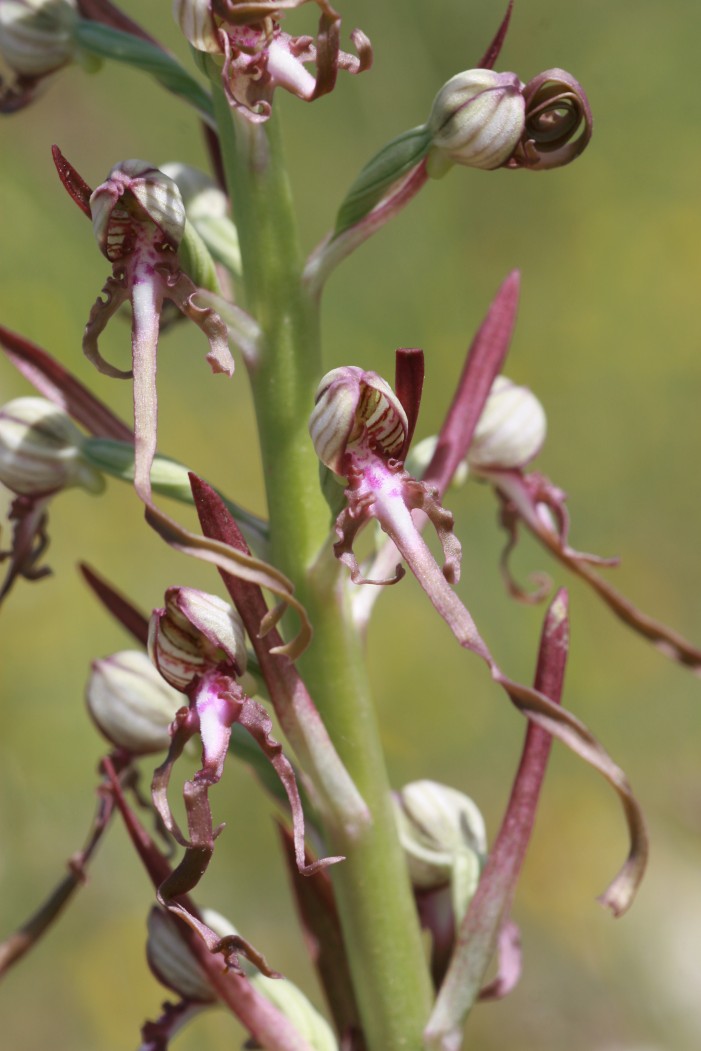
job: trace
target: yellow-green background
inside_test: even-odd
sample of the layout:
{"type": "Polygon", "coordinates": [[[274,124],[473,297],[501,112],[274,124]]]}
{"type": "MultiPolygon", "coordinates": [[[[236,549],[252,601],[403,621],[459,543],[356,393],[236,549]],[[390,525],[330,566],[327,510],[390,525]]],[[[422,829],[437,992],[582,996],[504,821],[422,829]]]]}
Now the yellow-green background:
{"type": "MultiPolygon", "coordinates": [[[[587,87],[597,124],[591,148],[573,167],[552,173],[452,171],[336,273],[323,311],[327,365],[357,364],[391,374],[395,346],[423,346],[427,356],[427,385],[419,435],[437,430],[471,336],[500,280],[515,265],[523,271],[523,298],[508,373],[536,390],[548,412],[549,439],[538,465],[569,492],[575,546],[624,557],[614,579],[635,601],[688,635],[701,640],[699,528],[700,269],[701,95],[698,68],[701,10],[695,0],[557,3],[521,0],[500,65],[527,79],[548,66],[565,66],[587,87]]],[[[627,771],[649,818],[652,848],[649,874],[631,914],[614,923],[594,901],[625,855],[625,831],[614,795],[581,763],[557,747],[514,912],[523,932],[525,972],[509,1000],[474,1011],[466,1047],[487,1051],[695,1051],[701,1044],[701,695],[698,680],[646,646],[533,545],[523,543],[518,569],[553,568],[557,582],[571,584],[573,644],[565,698],[627,771]]],[[[171,553],[145,528],[136,498],[115,482],[101,499],[68,492],[52,508],[51,580],[17,587],[2,615],[2,706],[0,740],[0,929],[11,930],[53,885],[87,829],[101,744],[84,713],[82,692],[90,660],[129,644],[78,580],[74,564],[85,558],[146,608],[158,605],[166,585],[187,583],[217,589],[215,574],[171,553]]],[[[93,186],[122,158],[203,162],[202,141],[194,117],[140,74],[112,66],[96,77],[66,70],[33,108],[0,123],[0,321],[44,345],[126,416],[129,390],[93,373],[80,354],[81,327],[108,271],[87,223],[57,184],[48,148],[55,141],[93,186]]],[[[358,167],[388,138],[424,119],[434,92],[452,74],[476,62],[502,13],[501,2],[382,3],[345,3],[345,28],[362,25],[376,46],[376,69],[361,78],[340,76],[335,94],[310,106],[280,97],[305,248],[318,242],[358,167]]],[[[73,907],[37,952],[8,976],[0,989],[0,1032],[8,1051],[117,1051],[137,1046],[139,1022],[155,1015],[165,994],[145,969],[142,934],[152,891],[116,825],[73,907]]],[[[384,596],[370,637],[369,658],[393,783],[434,776],[473,794],[495,834],[524,725],[476,662],[459,650],[411,580],[384,596]]],[[[162,344],[160,362],[160,445],[260,512],[264,503],[244,368],[230,381],[208,374],[202,335],[184,324],[162,344]]],[[[230,916],[272,963],[318,997],[292,913],[266,802],[249,776],[232,765],[213,797],[216,819],[228,821],[200,897],[230,916]]],[[[462,593],[502,665],[515,677],[531,676],[541,611],[514,605],[505,597],[497,568],[500,541],[491,494],[471,484],[450,497],[464,549],[462,593]]],[[[187,1051],[237,1047],[241,1035],[225,1014],[210,1013],[175,1045],[187,1051]]],[[[166,5],[132,3],[128,6],[184,55],[166,5]]],[[[127,361],[127,330],[117,321],[104,339],[108,352],[127,361]]],[[[25,382],[0,361],[2,400],[28,392],[25,382]]],[[[305,31],[314,21],[311,9],[288,20],[305,31]]]]}

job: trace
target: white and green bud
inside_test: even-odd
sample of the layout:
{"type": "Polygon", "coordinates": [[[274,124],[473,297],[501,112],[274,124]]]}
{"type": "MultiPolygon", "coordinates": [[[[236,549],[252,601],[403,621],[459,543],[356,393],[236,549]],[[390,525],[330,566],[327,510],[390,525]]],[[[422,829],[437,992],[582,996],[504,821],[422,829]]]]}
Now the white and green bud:
{"type": "Polygon", "coordinates": [[[546,438],[547,424],[544,408],[534,394],[527,388],[516,384],[504,376],[498,376],[494,382],[477,425],[467,456],[469,466],[476,469],[513,469],[522,468],[538,454],[546,438]]]}
{"type": "Polygon", "coordinates": [[[89,712],[100,732],[114,745],[137,755],[153,754],[166,751],[170,742],[169,728],[183,700],[180,694],[166,683],[156,670],[144,652],[127,650],[93,662],[86,690],[86,699],[89,712]]]}
{"type": "Polygon", "coordinates": [[[76,57],[77,48],[74,39],[74,28],[78,18],[76,0],[3,0],[0,4],[0,54],[9,67],[17,74],[28,77],[40,77],[60,69],[76,57]]]}
{"type": "Polygon", "coordinates": [[[222,45],[218,37],[217,29],[212,11],[212,0],[173,0],[173,15],[187,40],[196,50],[216,54],[222,54],[222,45]]]}
{"type": "MultiPolygon", "coordinates": [[[[217,996],[208,979],[178,932],[175,919],[161,907],[153,906],[148,915],[146,953],[150,967],[159,980],[182,998],[205,1004],[216,1002],[217,996]]],[[[210,910],[202,918],[217,933],[223,935],[230,931],[221,929],[217,921],[224,919],[210,910]]],[[[224,920],[224,928],[231,927],[224,920]]]]}
{"type": "Polygon", "coordinates": [[[143,233],[145,226],[156,227],[158,246],[176,250],[183,237],[186,217],[184,204],[178,187],[174,180],[146,161],[134,159],[122,162],[111,169],[106,181],[96,188],[89,199],[95,237],[102,251],[112,263],[130,255],[143,233]]]}
{"type": "Polygon", "coordinates": [[[322,463],[337,474],[344,477],[347,467],[346,454],[362,455],[364,448],[371,448],[375,454],[385,460],[398,457],[403,450],[408,430],[407,417],[401,403],[388,383],[377,374],[354,366],[346,366],[332,370],[322,380],[317,390],[314,409],[310,419],[309,430],[317,454],[322,463]]]}
{"type": "Polygon", "coordinates": [[[38,397],[22,397],[9,402],[0,409],[0,480],[7,488],[20,495],[38,496],[77,486],[97,494],[103,490],[105,483],[102,474],[83,457],[82,448],[85,438],[65,412],[48,400],[38,397]]]}
{"type": "Polygon", "coordinates": [[[251,982],[293,1025],[314,1051],[339,1051],[338,1042],[329,1024],[299,988],[287,979],[272,979],[260,974],[256,974],[251,977],[251,982]]]}
{"type": "Polygon", "coordinates": [[[487,848],[484,821],[475,803],[466,795],[448,786],[429,780],[423,780],[410,783],[393,796],[395,815],[400,841],[404,851],[412,886],[424,890],[450,885],[456,916],[462,916],[477,887],[487,848]]]}
{"type": "Polygon", "coordinates": [[[497,168],[506,162],[520,142],[525,126],[525,104],[522,92],[523,85],[515,73],[498,73],[489,69],[473,69],[456,75],[443,86],[434,100],[427,127],[432,137],[427,159],[427,169],[430,176],[440,177],[454,164],[489,170],[497,168]]]}
{"type": "MultiPolygon", "coordinates": [[[[202,1003],[214,1002],[217,998],[206,976],[180,936],[170,915],[158,907],[153,907],[147,921],[148,930],[147,955],[151,967],[162,982],[182,997],[202,1003]]],[[[241,957],[240,962],[252,985],[286,1017],[314,1051],[338,1051],[338,1043],[329,1024],[297,986],[285,978],[266,978],[251,964],[241,957]]],[[[202,915],[204,921],[219,937],[238,936],[238,931],[227,919],[213,910],[204,909],[202,915]]]]}
{"type": "Polygon", "coordinates": [[[177,162],[170,162],[161,166],[160,170],[175,181],[180,191],[184,205],[188,222],[192,224],[213,257],[234,273],[239,274],[242,268],[239,241],[236,227],[229,215],[229,204],[227,196],[210,176],[196,168],[177,162]]]}
{"type": "Polygon", "coordinates": [[[247,658],[243,625],[238,614],[232,606],[218,597],[192,588],[169,588],[165,597],[165,609],[155,611],[150,621],[148,645],[149,654],[155,666],[168,683],[177,690],[185,691],[195,678],[225,661],[234,665],[238,675],[245,671],[247,658]]]}

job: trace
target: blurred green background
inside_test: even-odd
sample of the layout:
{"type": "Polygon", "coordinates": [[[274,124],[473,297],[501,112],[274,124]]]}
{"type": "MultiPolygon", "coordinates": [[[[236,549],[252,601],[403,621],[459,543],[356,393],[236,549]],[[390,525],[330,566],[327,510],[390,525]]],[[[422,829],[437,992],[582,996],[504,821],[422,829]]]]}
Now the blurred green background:
{"type": "MultiPolygon", "coordinates": [[[[553,173],[451,171],[338,271],[329,285],[323,317],[328,367],[352,362],[391,375],[395,346],[423,346],[427,356],[427,386],[418,437],[438,429],[469,341],[498,285],[512,267],[523,269],[523,297],[507,374],[535,389],[549,413],[549,441],[537,465],[569,492],[575,546],[624,558],[614,580],[634,601],[691,638],[701,639],[698,469],[701,324],[699,313],[701,86],[697,75],[701,9],[695,0],[557,3],[533,0],[518,5],[499,67],[528,78],[550,66],[566,67],[587,87],[596,122],[594,141],[576,165],[553,173]]],[[[602,781],[557,747],[514,911],[523,933],[525,975],[508,1001],[475,1009],[465,1047],[491,1051],[696,1051],[701,1044],[701,699],[697,680],[644,644],[533,544],[524,541],[515,563],[522,575],[543,567],[571,588],[572,648],[565,698],[626,770],[648,815],[653,848],[649,873],[632,912],[616,923],[594,901],[623,859],[627,843],[618,804],[602,781]]],[[[86,559],[147,609],[160,604],[165,586],[187,583],[216,590],[215,574],[170,552],[145,528],[137,500],[114,482],[102,498],[67,492],[52,507],[51,579],[17,587],[2,614],[2,729],[0,747],[0,930],[9,933],[57,880],[88,829],[101,742],[84,714],[83,689],[90,661],[130,644],[81,584],[73,565],[86,559]]],[[[64,71],[36,105],[0,124],[0,321],[46,347],[127,417],[129,389],[94,373],[80,352],[82,326],[108,271],[87,224],[55,179],[48,148],[55,141],[93,186],[122,158],[205,163],[201,136],[193,116],[139,73],[113,66],[90,78],[77,68],[64,71]]],[[[449,76],[477,62],[503,13],[501,1],[379,4],[358,0],[343,5],[344,27],[362,26],[376,45],[376,68],[358,79],[340,75],[336,93],[310,106],[279,97],[305,248],[320,240],[357,169],[385,140],[425,119],[434,93],[449,76]]],[[[3,1045],[12,1051],[114,1051],[137,1046],[140,1021],[157,1016],[164,993],[146,969],[142,943],[152,891],[116,824],[77,901],[40,949],[8,976],[0,989],[3,1045]]],[[[472,794],[495,834],[520,748],[524,725],[477,663],[459,650],[410,579],[382,598],[369,641],[369,657],[393,784],[433,776],[472,794]]],[[[321,1002],[296,927],[267,802],[250,776],[233,763],[213,798],[216,820],[228,821],[199,898],[227,914],[269,960],[321,1002]]],[[[263,493],[244,368],[230,381],[208,374],[202,336],[183,324],[162,343],[160,362],[160,446],[260,513],[263,493]]],[[[505,595],[497,567],[502,541],[490,492],[471,484],[450,497],[464,549],[462,593],[501,664],[515,678],[530,678],[542,611],[513,604],[505,595]]],[[[210,1051],[239,1046],[241,1034],[227,1015],[214,1011],[179,1038],[181,1051],[210,1051]]],[[[187,59],[166,6],[132,3],[123,5],[187,59]]],[[[22,379],[0,360],[2,401],[30,391],[22,379]]],[[[116,323],[105,336],[106,354],[127,359],[127,329],[116,323]]],[[[310,9],[288,19],[303,32],[316,16],[310,9]]]]}

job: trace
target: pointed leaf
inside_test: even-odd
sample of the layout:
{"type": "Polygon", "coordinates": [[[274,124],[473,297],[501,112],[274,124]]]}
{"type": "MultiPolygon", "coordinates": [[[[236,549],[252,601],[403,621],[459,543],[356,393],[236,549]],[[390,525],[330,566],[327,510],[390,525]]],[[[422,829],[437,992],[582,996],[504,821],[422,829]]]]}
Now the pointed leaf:
{"type": "Polygon", "coordinates": [[[388,143],[365,165],[352,185],[338,212],[334,233],[334,237],[360,222],[381,200],[387,190],[419,163],[426,155],[430,146],[431,136],[426,126],[422,125],[401,134],[388,143]]]}
{"type": "Polygon", "coordinates": [[[516,317],[520,284],[520,271],[514,270],[505,280],[494,297],[487,314],[471,344],[456,392],[441,430],[434,455],[423,477],[424,481],[437,485],[440,493],[444,492],[458,467],[465,457],[492,385],[507,355],[516,317]]]}
{"type": "Polygon", "coordinates": [[[152,75],[166,89],[190,104],[208,121],[213,121],[213,112],[211,99],[207,93],[172,56],[153,43],[118,29],[91,21],[79,20],[74,31],[76,43],[84,50],[100,57],[114,60],[134,67],[152,75]]]}
{"type": "MultiPolygon", "coordinates": [[[[134,478],[134,443],[97,438],[86,440],[82,448],[83,455],[96,468],[106,474],[125,482],[132,483],[134,478]]],[[[191,506],[194,502],[190,485],[188,468],[168,456],[156,454],[151,469],[151,485],[155,492],[191,506]]],[[[262,554],[268,543],[268,527],[264,520],[219,494],[229,510],[235,517],[254,548],[262,554]]]]}
{"type": "Polygon", "coordinates": [[[129,601],[85,563],[80,563],[79,568],[84,579],[93,592],[100,600],[107,609],[137,641],[146,647],[148,636],[148,618],[129,601]]]}
{"type": "Polygon", "coordinates": [[[493,69],[501,51],[508,29],[513,9],[513,0],[509,0],[508,6],[504,17],[494,37],[482,58],[477,64],[476,68],[489,69],[493,69]]]}
{"type": "Polygon", "coordinates": [[[127,442],[133,439],[132,431],[62,365],[36,345],[0,325],[0,344],[8,358],[29,382],[45,397],[61,408],[93,435],[127,442]]]}

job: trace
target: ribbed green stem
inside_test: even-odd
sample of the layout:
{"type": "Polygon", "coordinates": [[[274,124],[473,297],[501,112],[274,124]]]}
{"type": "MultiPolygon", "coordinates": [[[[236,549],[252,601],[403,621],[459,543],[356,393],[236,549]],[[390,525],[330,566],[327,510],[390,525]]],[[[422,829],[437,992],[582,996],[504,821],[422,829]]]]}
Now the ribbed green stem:
{"type": "Polygon", "coordinates": [[[256,317],[264,336],[260,362],[251,374],[266,482],[273,561],[292,579],[315,627],[314,643],[299,661],[300,670],[338,751],[372,813],[372,825],[352,837],[341,822],[327,829],[329,852],[346,854],[347,861],[331,869],[355,988],[369,1051],[420,1051],[431,1000],[430,984],[413,900],[391,813],[387,774],[365,670],[363,650],[349,613],[349,606],[335,586],[314,576],[309,569],[330,531],[329,510],[319,491],[318,461],[306,429],[321,368],[318,310],[303,290],[295,219],[282,153],[280,130],[277,115],[261,128],[233,120],[216,84],[215,107],[240,237],[248,311],[256,317]]]}

